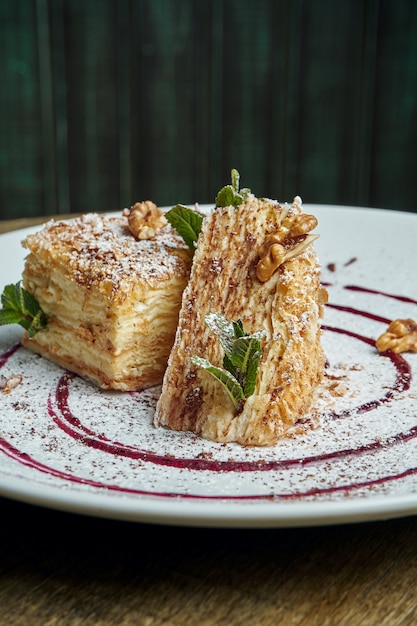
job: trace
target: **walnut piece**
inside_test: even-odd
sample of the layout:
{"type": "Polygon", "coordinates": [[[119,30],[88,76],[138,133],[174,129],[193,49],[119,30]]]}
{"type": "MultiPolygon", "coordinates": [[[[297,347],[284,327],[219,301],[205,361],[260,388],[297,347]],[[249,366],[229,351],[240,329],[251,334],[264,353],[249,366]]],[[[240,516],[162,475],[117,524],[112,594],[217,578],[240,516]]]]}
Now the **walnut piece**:
{"type": "Polygon", "coordinates": [[[153,202],[148,200],[149,201],[139,202],[135,203],[130,209],[125,209],[123,215],[128,216],[128,225],[131,232],[135,238],[141,240],[150,239],[154,237],[157,231],[167,225],[167,221],[162,211],[153,202]]]}
{"type": "Polygon", "coordinates": [[[417,324],[411,319],[396,319],[389,324],[388,329],[376,340],[376,346],[379,352],[383,352],[390,350],[395,353],[409,352],[417,352],[417,324]]]}
{"type": "Polygon", "coordinates": [[[317,227],[318,223],[317,219],[314,215],[308,214],[302,214],[300,215],[296,215],[292,224],[289,230],[288,237],[292,238],[307,234],[312,230],[317,227]]]}
{"type": "Polygon", "coordinates": [[[284,244],[285,240],[280,244],[273,241],[273,234],[268,242],[268,238],[261,248],[260,253],[261,257],[257,265],[256,272],[257,277],[261,282],[265,282],[271,277],[278,267],[288,260],[302,253],[312,242],[318,238],[318,235],[313,235],[309,234],[304,237],[291,248],[286,248],[284,244]]]}
{"type": "Polygon", "coordinates": [[[282,221],[278,229],[268,237],[272,237],[277,242],[287,241],[299,237],[308,233],[315,228],[318,224],[317,218],[315,216],[308,214],[297,214],[295,215],[285,216],[282,221]]]}
{"type": "MultiPolygon", "coordinates": [[[[309,234],[318,224],[317,218],[313,215],[307,214],[288,215],[287,213],[278,229],[268,235],[259,250],[259,259],[256,270],[257,278],[262,282],[266,282],[273,274],[279,266],[289,259],[301,254],[318,236],[309,234]]],[[[296,196],[294,203],[300,204],[301,200],[296,196]]]]}
{"type": "Polygon", "coordinates": [[[262,246],[261,258],[257,265],[256,272],[257,278],[262,282],[266,282],[279,266],[283,263],[286,252],[285,248],[280,243],[271,243],[268,248],[267,243],[262,246]]]}
{"type": "Polygon", "coordinates": [[[20,374],[14,374],[7,379],[6,380],[4,376],[0,381],[0,388],[3,394],[10,394],[12,390],[18,386],[23,380],[23,376],[20,374]]]}

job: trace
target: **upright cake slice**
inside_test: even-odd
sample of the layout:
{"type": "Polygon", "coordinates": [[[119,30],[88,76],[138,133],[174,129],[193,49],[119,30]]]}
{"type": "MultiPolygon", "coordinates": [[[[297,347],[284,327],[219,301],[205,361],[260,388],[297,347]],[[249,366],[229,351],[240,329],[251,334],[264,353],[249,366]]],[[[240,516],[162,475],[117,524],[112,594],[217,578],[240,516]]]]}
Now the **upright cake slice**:
{"type": "Polygon", "coordinates": [[[188,280],[191,263],[191,254],[180,237],[153,203],[139,203],[118,217],[90,214],[69,221],[49,222],[38,232],[27,237],[22,245],[29,250],[23,273],[23,285],[36,299],[48,317],[47,326],[32,338],[25,334],[24,345],[57,363],[91,380],[102,388],[128,390],[161,382],[175,334],[182,292],[188,280]]]}
{"type": "Polygon", "coordinates": [[[327,294],[320,284],[320,267],[310,232],[317,224],[315,217],[303,213],[300,197],[291,204],[280,205],[277,201],[257,198],[249,193],[239,206],[218,207],[204,219],[196,248],[189,282],[184,292],[175,342],[170,357],[155,415],[155,425],[182,431],[191,431],[216,442],[237,442],[244,445],[274,445],[310,407],[314,390],[322,378],[325,360],[322,347],[319,321],[327,294]],[[232,403],[226,387],[236,387],[229,376],[224,375],[225,385],[210,373],[224,367],[225,348],[213,332],[213,322],[217,319],[220,325],[235,322],[236,334],[253,334],[261,349],[257,374],[252,394],[232,403]]]}

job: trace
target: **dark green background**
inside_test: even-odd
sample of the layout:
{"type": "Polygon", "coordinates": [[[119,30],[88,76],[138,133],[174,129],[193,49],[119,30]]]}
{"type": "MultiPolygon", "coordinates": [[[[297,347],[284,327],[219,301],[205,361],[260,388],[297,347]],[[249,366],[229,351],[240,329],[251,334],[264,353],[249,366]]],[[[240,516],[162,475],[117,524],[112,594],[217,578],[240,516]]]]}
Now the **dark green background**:
{"type": "Polygon", "coordinates": [[[138,200],[151,199],[161,205],[212,201],[219,187],[228,182],[231,167],[239,169],[242,183],[258,194],[289,201],[298,193],[305,202],[362,205],[413,211],[417,209],[416,161],[417,143],[417,0],[0,0],[0,219],[76,211],[117,210],[138,200]]]}

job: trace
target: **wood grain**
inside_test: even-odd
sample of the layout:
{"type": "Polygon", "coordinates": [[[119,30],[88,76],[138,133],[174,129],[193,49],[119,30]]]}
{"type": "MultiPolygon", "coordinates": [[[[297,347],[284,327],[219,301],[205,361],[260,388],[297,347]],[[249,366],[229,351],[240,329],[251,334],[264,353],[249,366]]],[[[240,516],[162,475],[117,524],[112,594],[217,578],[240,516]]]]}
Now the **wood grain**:
{"type": "Polygon", "coordinates": [[[0,621],[7,624],[92,625],[116,624],[138,626],[217,626],[244,625],[275,626],[280,623],[291,626],[412,625],[417,618],[417,600],[415,591],[417,580],[417,531],[414,519],[315,528],[247,530],[190,528],[154,526],[90,518],[35,507],[0,499],[4,530],[0,542],[0,621]]]}

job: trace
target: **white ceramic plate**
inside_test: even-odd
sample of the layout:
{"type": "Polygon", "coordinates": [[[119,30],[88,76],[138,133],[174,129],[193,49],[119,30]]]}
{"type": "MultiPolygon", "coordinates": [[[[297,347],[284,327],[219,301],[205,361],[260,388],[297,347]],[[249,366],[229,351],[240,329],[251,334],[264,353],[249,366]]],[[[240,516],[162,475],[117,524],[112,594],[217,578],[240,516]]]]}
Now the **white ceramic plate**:
{"type": "MultiPolygon", "coordinates": [[[[323,339],[328,361],[327,374],[311,420],[315,427],[304,430],[270,449],[246,449],[236,445],[221,445],[204,441],[191,434],[166,431],[152,427],[152,415],[159,388],[130,394],[101,392],[84,381],[20,347],[21,327],[0,327],[0,375],[3,381],[19,373],[23,380],[8,394],[0,393],[0,495],[61,510],[140,522],[227,527],[269,527],[315,525],[381,519],[417,513],[417,384],[414,374],[417,364],[417,354],[378,355],[373,343],[393,318],[417,318],[417,284],[415,280],[417,214],[339,206],[305,205],[305,210],[316,214],[319,220],[317,248],[323,267],[322,279],[329,289],[329,301],[323,322],[323,339]]],[[[33,228],[0,236],[0,286],[19,280],[25,255],[19,241],[33,228]]]]}

